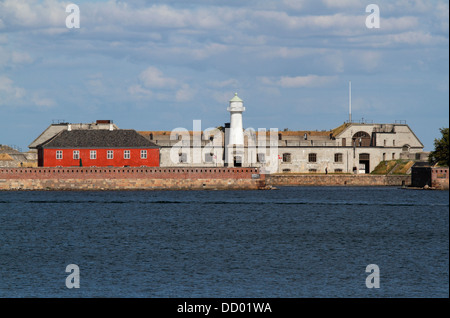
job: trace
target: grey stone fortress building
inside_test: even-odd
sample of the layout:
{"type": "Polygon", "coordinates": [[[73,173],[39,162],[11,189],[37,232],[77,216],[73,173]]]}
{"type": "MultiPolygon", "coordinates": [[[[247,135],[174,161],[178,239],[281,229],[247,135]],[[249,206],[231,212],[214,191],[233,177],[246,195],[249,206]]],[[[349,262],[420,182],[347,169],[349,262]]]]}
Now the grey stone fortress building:
{"type": "Polygon", "coordinates": [[[185,130],[175,131],[140,131],[139,133],[160,147],[160,167],[257,167],[273,173],[347,173],[366,174],[372,172],[379,163],[383,161],[402,159],[413,160],[427,160],[428,154],[423,152],[424,146],[411,129],[406,123],[383,124],[347,122],[340,126],[329,131],[271,131],[244,129],[242,117],[245,110],[243,102],[236,94],[230,101],[228,109],[230,113],[230,122],[216,129],[201,131],[201,129],[190,131],[185,130]]]}

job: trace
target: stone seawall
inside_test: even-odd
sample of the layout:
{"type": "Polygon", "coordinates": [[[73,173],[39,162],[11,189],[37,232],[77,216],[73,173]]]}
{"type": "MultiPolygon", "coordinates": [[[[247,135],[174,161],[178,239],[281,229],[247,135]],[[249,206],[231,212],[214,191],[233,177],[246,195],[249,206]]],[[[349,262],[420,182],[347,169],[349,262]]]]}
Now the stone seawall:
{"type": "Polygon", "coordinates": [[[275,174],[273,175],[268,175],[266,180],[267,184],[274,186],[409,186],[411,183],[411,176],[407,175],[334,175],[330,174],[326,175],[297,175],[275,174]]]}
{"type": "Polygon", "coordinates": [[[265,174],[259,174],[258,168],[188,168],[151,168],[141,167],[139,168],[30,168],[0,169],[0,190],[193,190],[204,189],[231,190],[238,189],[253,190],[265,188],[265,174]]]}
{"type": "Polygon", "coordinates": [[[247,190],[266,189],[272,186],[403,186],[409,186],[411,182],[411,176],[401,175],[313,175],[299,175],[281,174],[269,175],[261,174],[258,168],[150,168],[146,167],[134,168],[117,168],[76,167],[72,168],[0,168],[0,190],[203,190],[247,190]]]}

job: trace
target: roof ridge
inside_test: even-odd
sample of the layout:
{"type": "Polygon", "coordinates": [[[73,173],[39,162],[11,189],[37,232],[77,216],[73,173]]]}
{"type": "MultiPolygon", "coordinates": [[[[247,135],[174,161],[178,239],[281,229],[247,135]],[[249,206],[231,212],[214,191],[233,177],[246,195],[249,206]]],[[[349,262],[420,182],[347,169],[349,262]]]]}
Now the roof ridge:
{"type": "Polygon", "coordinates": [[[68,148],[118,148],[159,148],[157,145],[150,141],[133,129],[120,129],[118,130],[66,130],[62,131],[53,137],[53,138],[38,146],[40,148],[68,148]]]}

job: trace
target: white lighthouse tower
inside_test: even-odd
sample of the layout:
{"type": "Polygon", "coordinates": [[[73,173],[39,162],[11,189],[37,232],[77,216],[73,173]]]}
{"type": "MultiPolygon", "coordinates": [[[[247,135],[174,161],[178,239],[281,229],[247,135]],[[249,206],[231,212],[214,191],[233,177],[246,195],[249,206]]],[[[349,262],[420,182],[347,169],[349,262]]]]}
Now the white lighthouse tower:
{"type": "Polygon", "coordinates": [[[236,92],[235,95],[230,101],[227,109],[230,113],[230,126],[227,141],[227,149],[226,153],[227,157],[225,161],[230,166],[242,166],[244,155],[244,138],[243,125],[242,114],[245,110],[245,107],[243,105],[243,100],[239,98],[236,92]]]}

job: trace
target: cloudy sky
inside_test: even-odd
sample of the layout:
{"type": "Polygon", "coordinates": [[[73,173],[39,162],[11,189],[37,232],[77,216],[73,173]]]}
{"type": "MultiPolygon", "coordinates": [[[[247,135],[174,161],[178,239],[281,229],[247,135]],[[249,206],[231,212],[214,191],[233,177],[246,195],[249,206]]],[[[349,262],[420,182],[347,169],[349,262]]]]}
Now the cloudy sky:
{"type": "Polygon", "coordinates": [[[23,151],[55,119],[74,123],[92,122],[98,119],[112,119],[119,127],[140,130],[171,130],[178,127],[192,129],[192,120],[201,119],[203,129],[215,127],[229,121],[228,102],[237,91],[245,103],[244,127],[301,130],[328,130],[338,126],[348,119],[348,84],[352,82],[353,119],[387,124],[404,119],[425,145],[425,150],[432,150],[434,138],[439,137],[439,128],[449,126],[449,1],[415,0],[388,1],[384,0],[154,0],[118,1],[0,0],[0,144],[18,145],[23,151]],[[80,28],[67,29],[66,24],[66,6],[74,2],[80,9],[80,28]],[[380,8],[380,28],[366,28],[366,7],[373,2],[380,8]]]}

